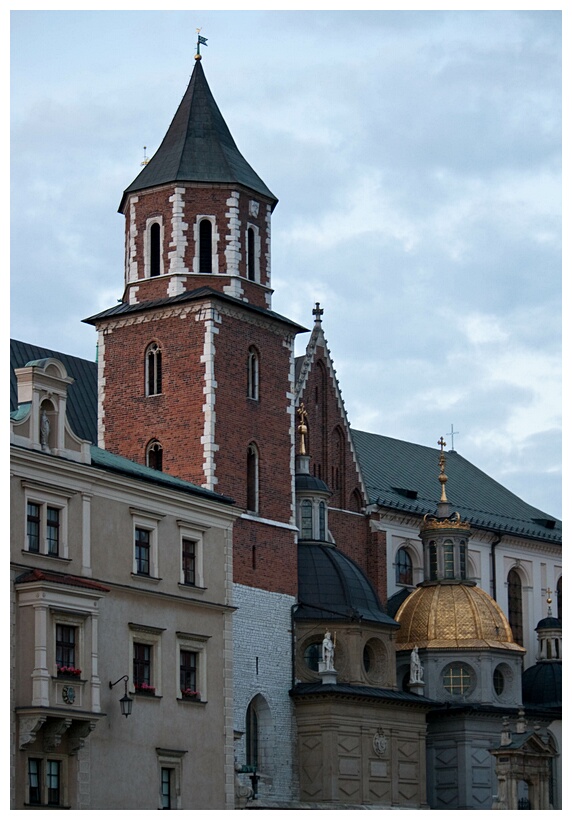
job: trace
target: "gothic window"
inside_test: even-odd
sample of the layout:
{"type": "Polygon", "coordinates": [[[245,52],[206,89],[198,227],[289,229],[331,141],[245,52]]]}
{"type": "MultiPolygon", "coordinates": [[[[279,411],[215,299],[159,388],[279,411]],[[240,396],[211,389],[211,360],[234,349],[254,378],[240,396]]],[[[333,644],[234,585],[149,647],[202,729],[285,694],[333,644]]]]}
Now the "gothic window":
{"type": "Polygon", "coordinates": [[[301,538],[306,540],[313,538],[313,513],[312,502],[308,499],[304,499],[301,503],[301,538]]]}
{"type": "Polygon", "coordinates": [[[246,719],[246,764],[249,766],[258,766],[258,717],[255,705],[252,701],[247,708],[246,719]]]}
{"type": "Polygon", "coordinates": [[[257,350],[252,346],[248,350],[247,371],[247,397],[254,400],[258,401],[259,397],[259,358],[257,350]]]}
{"type": "Polygon", "coordinates": [[[258,451],[255,445],[251,444],[248,448],[247,453],[247,510],[251,512],[258,512],[259,502],[259,460],[258,451]]]}
{"type": "Polygon", "coordinates": [[[163,449],[160,443],[156,440],[152,440],[147,447],[146,456],[146,460],[147,466],[158,471],[162,471],[163,467],[163,449]]]}
{"type": "Polygon", "coordinates": [[[162,393],[162,352],[160,347],[156,342],[152,342],[147,348],[145,356],[146,380],[146,396],[158,395],[162,393]]]}
{"type": "Polygon", "coordinates": [[[358,489],[354,489],[350,496],[349,505],[349,509],[354,512],[362,512],[363,508],[363,503],[361,494],[358,489]]]}
{"type": "Polygon", "coordinates": [[[408,552],[403,546],[398,551],[396,557],[396,584],[413,585],[413,566],[411,557],[408,552]]]}
{"type": "Polygon", "coordinates": [[[331,489],[339,491],[339,503],[342,507],[344,503],[345,491],[345,437],[340,427],[336,427],[334,434],[334,442],[332,472],[332,485],[331,489]]]}
{"type": "Polygon", "coordinates": [[[199,224],[199,272],[204,273],[212,273],[212,222],[208,219],[202,219],[199,224]]]}
{"type": "Polygon", "coordinates": [[[157,222],[153,222],[150,227],[149,232],[149,275],[152,277],[161,275],[161,225],[157,222]]]}
{"type": "Polygon", "coordinates": [[[523,644],[523,612],[522,589],[522,582],[517,570],[511,569],[508,574],[507,582],[508,588],[508,618],[515,642],[521,645],[523,644]]]}

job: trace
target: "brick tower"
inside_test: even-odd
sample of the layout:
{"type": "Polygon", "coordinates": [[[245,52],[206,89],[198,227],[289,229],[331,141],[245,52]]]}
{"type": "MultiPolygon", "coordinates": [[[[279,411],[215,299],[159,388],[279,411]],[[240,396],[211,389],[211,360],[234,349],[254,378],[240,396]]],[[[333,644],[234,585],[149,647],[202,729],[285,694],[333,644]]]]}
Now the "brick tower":
{"type": "Polygon", "coordinates": [[[119,211],[125,215],[125,286],[122,303],[87,320],[98,328],[99,394],[99,444],[109,450],[232,497],[246,513],[235,533],[235,580],[295,594],[296,571],[293,532],[293,338],[302,328],[271,311],[270,242],[271,215],[277,200],[239,152],[207,84],[201,62],[197,59],[188,88],[160,147],[122,197],[119,211]]]}
{"type": "MultiPolygon", "coordinates": [[[[297,555],[294,495],[295,374],[294,338],[303,328],[271,310],[270,235],[271,216],[277,200],[239,152],[209,88],[198,57],[189,85],[159,149],[124,193],[119,210],[125,215],[125,282],[121,303],[86,320],[98,330],[99,403],[97,440],[108,450],[231,497],[243,511],[233,530],[234,626],[234,717],[238,763],[258,766],[261,794],[270,782],[273,796],[288,800],[296,790],[293,781],[294,720],[288,690],[291,684],[291,612],[297,596],[297,555]]],[[[208,555],[204,555],[204,584],[208,586],[208,555]]]]}

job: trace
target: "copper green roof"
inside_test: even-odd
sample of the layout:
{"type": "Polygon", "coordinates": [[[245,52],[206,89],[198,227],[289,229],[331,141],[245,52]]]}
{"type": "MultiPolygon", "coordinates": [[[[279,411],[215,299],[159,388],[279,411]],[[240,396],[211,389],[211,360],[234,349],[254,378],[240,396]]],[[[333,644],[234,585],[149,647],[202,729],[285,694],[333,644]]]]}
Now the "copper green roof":
{"type": "MultiPolygon", "coordinates": [[[[352,436],[367,491],[369,504],[377,504],[381,507],[419,515],[434,513],[440,492],[437,480],[439,449],[352,429],[352,436]]],[[[446,454],[447,496],[453,510],[458,511],[462,519],[468,521],[472,527],[560,544],[562,539],[561,521],[528,504],[486,474],[455,451],[450,451],[446,454]]]]}
{"type": "Polygon", "coordinates": [[[270,200],[275,206],[277,199],[240,153],[209,88],[201,63],[197,60],[187,89],[160,147],[124,193],[119,210],[122,211],[128,194],[161,185],[175,182],[235,184],[244,186],[270,200]]]}

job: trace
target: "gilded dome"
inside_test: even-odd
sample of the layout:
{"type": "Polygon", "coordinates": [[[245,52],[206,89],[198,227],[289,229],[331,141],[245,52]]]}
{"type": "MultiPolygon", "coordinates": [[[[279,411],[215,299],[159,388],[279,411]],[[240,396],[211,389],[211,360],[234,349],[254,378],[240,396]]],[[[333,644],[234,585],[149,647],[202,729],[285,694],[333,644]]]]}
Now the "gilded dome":
{"type": "Polygon", "coordinates": [[[395,617],[401,626],[396,636],[397,650],[409,650],[415,647],[434,649],[476,649],[483,648],[510,649],[523,653],[524,649],[514,642],[511,629],[505,616],[496,602],[483,590],[476,585],[441,582],[418,587],[401,605],[395,617]]]}

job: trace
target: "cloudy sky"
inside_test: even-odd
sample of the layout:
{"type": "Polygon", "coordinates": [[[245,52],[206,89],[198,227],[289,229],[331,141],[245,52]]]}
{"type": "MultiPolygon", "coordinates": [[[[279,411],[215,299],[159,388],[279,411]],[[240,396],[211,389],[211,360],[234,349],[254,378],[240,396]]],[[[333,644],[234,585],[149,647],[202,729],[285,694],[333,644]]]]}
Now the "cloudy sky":
{"type": "Polygon", "coordinates": [[[95,331],[80,320],[116,303],[123,285],[123,217],[116,212],[123,191],[139,172],[145,145],[149,156],[157,149],[184,92],[193,66],[197,26],[208,39],[202,63],[210,86],[241,152],[280,200],[273,217],[273,309],[310,328],[315,301],[324,307],[323,324],[352,426],[433,447],[454,425],[456,450],[527,501],[554,515],[561,515],[561,96],[561,16],[559,11],[225,11],[16,11],[11,14],[11,334],[15,338],[88,358],[95,356],[95,331]]]}

